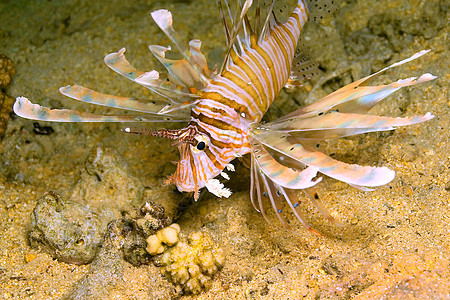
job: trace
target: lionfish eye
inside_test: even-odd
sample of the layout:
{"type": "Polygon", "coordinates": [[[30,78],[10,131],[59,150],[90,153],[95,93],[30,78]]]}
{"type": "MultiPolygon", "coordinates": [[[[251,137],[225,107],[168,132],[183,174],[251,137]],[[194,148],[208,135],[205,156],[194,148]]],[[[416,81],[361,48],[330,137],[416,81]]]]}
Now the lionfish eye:
{"type": "Polygon", "coordinates": [[[198,151],[199,150],[201,151],[204,150],[206,147],[206,143],[204,141],[200,141],[197,145],[196,147],[198,151]]]}
{"type": "Polygon", "coordinates": [[[194,153],[199,153],[204,150],[205,150],[208,144],[208,138],[200,134],[196,136],[195,137],[191,148],[194,153]]]}

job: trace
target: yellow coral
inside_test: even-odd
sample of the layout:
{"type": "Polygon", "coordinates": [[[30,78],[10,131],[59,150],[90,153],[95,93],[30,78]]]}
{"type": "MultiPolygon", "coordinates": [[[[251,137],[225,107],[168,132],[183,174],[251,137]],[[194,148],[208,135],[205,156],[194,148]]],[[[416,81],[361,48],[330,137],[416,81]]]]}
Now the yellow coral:
{"type": "Polygon", "coordinates": [[[221,269],[225,261],[225,257],[222,249],[215,245],[210,235],[204,232],[193,232],[187,237],[187,242],[181,241],[174,247],[164,253],[160,258],[160,264],[163,266],[161,272],[173,283],[182,287],[187,293],[198,294],[207,289],[211,286],[213,276],[221,269]]]}
{"type": "Polygon", "coordinates": [[[152,255],[155,255],[163,253],[165,249],[164,245],[171,246],[175,245],[179,241],[179,236],[180,228],[178,224],[173,223],[168,227],[166,227],[160,230],[153,235],[150,235],[147,239],[147,246],[146,250],[152,255]]]}

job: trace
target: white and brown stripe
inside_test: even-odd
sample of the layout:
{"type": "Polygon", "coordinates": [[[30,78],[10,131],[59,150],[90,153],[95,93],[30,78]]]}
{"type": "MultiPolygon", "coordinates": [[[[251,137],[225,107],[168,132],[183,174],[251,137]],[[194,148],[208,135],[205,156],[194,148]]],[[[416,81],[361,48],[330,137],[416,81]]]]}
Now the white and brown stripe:
{"type": "Polygon", "coordinates": [[[208,146],[203,151],[205,155],[190,155],[190,145],[179,145],[181,161],[189,162],[184,169],[180,164],[175,175],[175,182],[184,190],[198,190],[209,178],[213,178],[220,174],[228,163],[238,155],[243,155],[251,151],[251,145],[247,135],[251,123],[259,122],[273,101],[288,79],[298,40],[301,30],[308,18],[308,13],[304,0],[300,0],[292,14],[283,24],[272,20],[267,35],[260,39],[254,32],[244,38],[242,54],[231,49],[230,58],[221,73],[211,79],[205,88],[196,92],[200,99],[192,109],[189,127],[194,127],[195,131],[204,136],[209,140],[208,146]]]}

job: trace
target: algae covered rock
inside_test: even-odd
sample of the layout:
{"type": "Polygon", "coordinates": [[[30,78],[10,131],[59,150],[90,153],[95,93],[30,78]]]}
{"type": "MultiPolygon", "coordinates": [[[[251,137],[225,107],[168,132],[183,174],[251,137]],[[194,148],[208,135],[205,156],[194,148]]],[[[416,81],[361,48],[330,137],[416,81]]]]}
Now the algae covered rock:
{"type": "Polygon", "coordinates": [[[137,267],[141,265],[148,264],[152,260],[152,256],[146,251],[147,244],[144,233],[140,227],[137,224],[135,220],[128,219],[126,220],[122,220],[122,234],[126,237],[123,242],[122,249],[123,259],[134,266],[137,267]]]}
{"type": "Polygon", "coordinates": [[[129,212],[138,211],[144,188],[141,182],[136,178],[129,174],[126,163],[120,156],[115,149],[108,147],[96,147],[92,152],[85,165],[85,170],[81,173],[81,178],[73,189],[70,200],[79,203],[85,203],[102,216],[110,221],[121,218],[123,212],[129,212]]]}
{"type": "Polygon", "coordinates": [[[144,232],[148,236],[155,234],[159,230],[167,226],[171,223],[171,219],[167,216],[166,216],[164,207],[150,201],[145,203],[141,209],[142,216],[136,220],[138,225],[144,232]]]}
{"type": "Polygon", "coordinates": [[[144,251],[145,241],[133,220],[123,219],[119,220],[115,220],[109,223],[106,231],[104,243],[95,259],[90,266],[90,271],[82,278],[77,282],[69,293],[65,295],[64,299],[107,299],[113,287],[122,279],[126,264],[124,259],[131,259],[134,265],[136,266],[142,263],[148,263],[150,256],[144,251]]]}
{"type": "MultiPolygon", "coordinates": [[[[87,162],[85,170],[81,173],[81,178],[75,186],[71,195],[68,200],[64,200],[54,192],[47,193],[40,199],[31,216],[32,220],[29,235],[29,240],[32,247],[39,248],[61,261],[77,264],[85,264],[92,261],[101,245],[108,223],[116,219],[121,219],[123,213],[136,211],[142,197],[143,185],[136,179],[128,174],[125,164],[113,148],[106,148],[96,147],[87,162]]],[[[146,244],[144,236],[139,239],[140,232],[132,244],[126,246],[128,252],[127,257],[133,265],[138,265],[146,261],[146,244]]]]}
{"type": "Polygon", "coordinates": [[[181,241],[175,246],[167,251],[158,259],[157,263],[162,267],[161,271],[166,277],[170,281],[174,284],[181,287],[186,293],[198,294],[207,289],[211,286],[213,276],[222,268],[225,261],[225,257],[222,248],[215,244],[210,235],[205,232],[194,232],[188,235],[187,241],[181,241]]]}
{"type": "Polygon", "coordinates": [[[104,231],[100,230],[102,223],[97,214],[84,205],[68,201],[63,201],[60,196],[53,192],[48,192],[40,198],[31,215],[31,229],[29,233],[29,239],[30,243],[33,248],[39,248],[61,261],[77,264],[86,264],[93,260],[102,243],[104,231]]]}

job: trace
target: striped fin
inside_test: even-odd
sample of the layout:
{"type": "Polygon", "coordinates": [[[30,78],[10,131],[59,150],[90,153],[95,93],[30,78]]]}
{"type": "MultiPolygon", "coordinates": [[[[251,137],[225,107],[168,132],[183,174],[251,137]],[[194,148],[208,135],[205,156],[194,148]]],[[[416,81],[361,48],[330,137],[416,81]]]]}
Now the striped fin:
{"type": "MultiPolygon", "coordinates": [[[[426,121],[431,119],[434,117],[432,114],[428,113],[423,116],[417,116],[398,118],[361,114],[345,113],[335,112],[331,112],[326,114],[309,118],[300,118],[302,117],[288,119],[288,120],[264,127],[274,131],[283,132],[311,131],[318,130],[343,129],[351,129],[374,128],[381,129],[386,128],[389,130],[394,128],[394,126],[403,126],[410,125],[426,121]]],[[[317,138],[321,138],[319,135],[317,138]]]]}
{"type": "Polygon", "coordinates": [[[322,180],[320,178],[314,181],[313,178],[317,175],[318,169],[313,167],[309,167],[302,171],[298,171],[284,166],[279,163],[258,143],[252,143],[252,149],[254,158],[258,166],[267,177],[281,186],[292,189],[304,189],[313,186],[322,180]]]}
{"type": "Polygon", "coordinates": [[[166,115],[153,115],[149,117],[121,115],[100,115],[66,109],[52,109],[31,103],[26,97],[17,97],[13,107],[14,111],[18,116],[34,120],[62,122],[185,122],[189,120],[189,117],[182,117],[166,115]]]}
{"type": "Polygon", "coordinates": [[[351,164],[347,164],[334,159],[321,152],[310,150],[300,144],[289,142],[287,136],[281,136],[268,132],[254,134],[254,137],[264,145],[289,157],[309,166],[315,167],[320,172],[328,176],[344,182],[360,186],[367,186],[372,187],[384,185],[393,180],[395,176],[395,172],[385,167],[376,167],[362,166],[351,164]]]}
{"type": "MultiPolygon", "coordinates": [[[[292,196],[293,190],[285,188],[272,181],[269,177],[266,176],[255,161],[254,155],[252,155],[251,180],[250,196],[253,207],[262,214],[265,220],[270,224],[272,224],[269,219],[264,209],[263,202],[264,199],[269,199],[272,207],[277,217],[285,228],[296,234],[298,232],[293,231],[283,215],[282,202],[286,201],[299,222],[307,229],[315,234],[320,235],[319,233],[312,228],[300,210],[299,203],[298,201],[294,201],[290,200],[298,197],[292,196]]],[[[330,215],[331,220],[335,221],[330,215]]],[[[327,213],[326,209],[322,208],[327,213]]]]}
{"type": "Polygon", "coordinates": [[[305,107],[299,109],[275,121],[278,122],[294,117],[309,117],[315,114],[322,114],[332,110],[339,110],[340,112],[359,113],[364,113],[368,111],[379,102],[402,87],[409,86],[429,81],[437,78],[429,73],[424,74],[418,78],[413,77],[401,80],[387,85],[373,86],[365,86],[372,80],[382,73],[391,68],[396,67],[415,59],[429,52],[431,50],[424,50],[415,54],[408,58],[393,64],[371,75],[356,81],[341,88],[317,101],[305,107]]]}
{"type": "Polygon", "coordinates": [[[255,197],[256,198],[257,198],[261,195],[258,194],[256,184],[257,186],[258,181],[257,176],[258,178],[257,170],[257,166],[255,162],[253,157],[251,157],[250,162],[250,199],[253,207],[256,211],[260,212],[260,210],[256,205],[255,197]]]}
{"type": "Polygon", "coordinates": [[[378,128],[374,127],[374,128],[350,128],[330,129],[320,130],[298,131],[293,131],[289,132],[289,135],[298,140],[299,143],[303,143],[308,140],[313,140],[318,141],[328,139],[332,139],[345,137],[355,135],[372,132],[387,131],[395,129],[394,127],[386,127],[378,128]]]}
{"type": "Polygon", "coordinates": [[[166,51],[171,50],[170,46],[168,47],[164,47],[156,45],[151,45],[149,48],[154,55],[165,67],[168,70],[172,80],[174,80],[176,84],[185,86],[186,88],[193,87],[200,89],[204,88],[205,86],[204,82],[201,80],[200,73],[193,69],[191,65],[185,59],[177,60],[168,59],[164,56],[166,51]]]}
{"type": "Polygon", "coordinates": [[[282,187],[275,184],[275,186],[284,198],[285,200],[288,204],[292,212],[293,212],[297,219],[306,229],[315,234],[321,236],[321,234],[312,228],[312,227],[307,221],[305,217],[300,210],[299,203],[298,201],[294,202],[291,200],[293,197],[297,198],[297,196],[292,196],[293,191],[282,187]]]}
{"type": "Polygon", "coordinates": [[[126,59],[124,54],[126,49],[122,47],[118,52],[109,54],[104,59],[106,65],[119,74],[135,82],[142,85],[163,96],[168,98],[173,102],[179,102],[188,97],[196,97],[196,95],[192,94],[187,87],[178,85],[168,80],[168,77],[154,70],[148,72],[140,71],[133,67],[126,59]]]}
{"type": "Polygon", "coordinates": [[[261,213],[265,220],[270,224],[272,224],[271,223],[268,218],[265,210],[263,204],[263,196],[267,196],[267,191],[266,193],[265,189],[262,177],[265,176],[257,166],[255,162],[254,164],[254,168],[251,170],[253,175],[254,180],[254,184],[251,188],[250,194],[251,196],[251,201],[256,210],[260,213],[261,213]],[[256,200],[255,198],[256,195],[256,200]]]}
{"type": "Polygon", "coordinates": [[[266,194],[270,201],[272,207],[275,213],[275,214],[281,223],[287,230],[292,231],[292,227],[288,224],[285,218],[282,213],[282,196],[281,192],[277,189],[278,190],[275,190],[274,185],[274,183],[265,176],[261,176],[262,178],[265,189],[266,194]]]}
{"type": "Polygon", "coordinates": [[[172,15],[170,11],[163,9],[155,11],[150,14],[154,20],[160,28],[174,44],[178,49],[192,70],[194,70],[201,79],[203,86],[207,84],[211,75],[209,72],[205,72],[205,66],[202,61],[199,65],[198,58],[200,57],[200,53],[204,57],[201,53],[199,49],[200,44],[195,41],[190,45],[190,49],[187,49],[184,45],[178,33],[173,29],[172,24],[173,24],[172,15]],[[194,53],[192,53],[188,50],[194,50],[194,53]]]}
{"type": "Polygon", "coordinates": [[[240,11],[232,12],[231,8],[227,1],[228,0],[224,0],[226,9],[229,14],[223,13],[221,2],[223,0],[217,0],[217,1],[221,15],[225,33],[227,40],[227,44],[228,48],[225,55],[222,65],[220,69],[219,74],[221,74],[229,62],[231,53],[236,50],[237,45],[242,53],[244,50],[242,43],[244,41],[246,47],[250,47],[250,39],[251,29],[247,27],[247,34],[245,34],[243,38],[239,37],[239,34],[243,28],[244,21],[247,17],[247,13],[249,9],[253,2],[252,0],[246,0],[242,6],[239,0],[239,6],[240,11]]]}
{"type": "Polygon", "coordinates": [[[82,86],[76,85],[63,87],[62,86],[59,90],[62,94],[71,98],[88,103],[122,109],[142,112],[155,114],[159,112],[167,106],[171,107],[171,104],[164,101],[153,101],[145,103],[138,101],[134,98],[128,97],[122,97],[111,95],[106,94],[102,94],[90,89],[86,88],[82,86]]]}
{"type": "Polygon", "coordinates": [[[214,77],[215,73],[209,69],[205,55],[201,52],[200,48],[201,48],[202,41],[198,40],[199,39],[194,39],[189,42],[190,52],[193,57],[199,68],[199,71],[207,77],[209,78],[214,77]]]}

